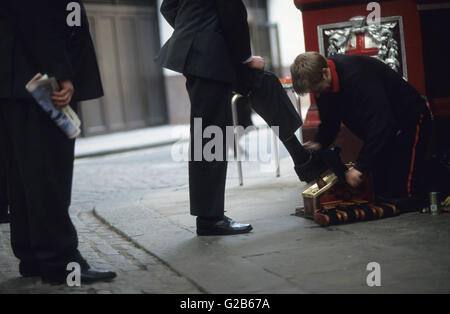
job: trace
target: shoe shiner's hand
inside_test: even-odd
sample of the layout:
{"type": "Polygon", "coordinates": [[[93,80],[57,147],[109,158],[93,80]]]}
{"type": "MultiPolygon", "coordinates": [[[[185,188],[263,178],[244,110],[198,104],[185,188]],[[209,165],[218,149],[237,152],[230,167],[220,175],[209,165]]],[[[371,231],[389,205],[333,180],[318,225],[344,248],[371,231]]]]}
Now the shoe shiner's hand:
{"type": "Polygon", "coordinates": [[[70,104],[72,97],[74,93],[74,87],[71,81],[70,80],[60,81],[61,90],[53,92],[51,98],[57,108],[62,108],[70,104]]]}
{"type": "Polygon", "coordinates": [[[355,188],[359,186],[362,182],[362,173],[359,171],[353,168],[352,168],[345,173],[346,180],[349,185],[355,188]]]}
{"type": "Polygon", "coordinates": [[[259,56],[253,56],[253,57],[252,61],[248,63],[248,66],[251,68],[262,70],[264,70],[265,64],[265,59],[259,56]]]}
{"type": "Polygon", "coordinates": [[[322,150],[321,149],[322,147],[320,143],[309,141],[305,143],[304,142],[304,147],[309,150],[316,151],[322,150]]]}

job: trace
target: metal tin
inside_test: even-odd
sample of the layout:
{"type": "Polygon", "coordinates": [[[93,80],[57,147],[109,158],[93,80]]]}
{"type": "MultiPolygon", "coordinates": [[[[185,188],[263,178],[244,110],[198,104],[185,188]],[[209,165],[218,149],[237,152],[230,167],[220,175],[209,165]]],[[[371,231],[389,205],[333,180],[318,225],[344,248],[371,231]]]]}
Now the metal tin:
{"type": "Polygon", "coordinates": [[[437,215],[441,212],[440,211],[438,192],[431,192],[429,193],[430,205],[430,211],[432,215],[437,215]]]}

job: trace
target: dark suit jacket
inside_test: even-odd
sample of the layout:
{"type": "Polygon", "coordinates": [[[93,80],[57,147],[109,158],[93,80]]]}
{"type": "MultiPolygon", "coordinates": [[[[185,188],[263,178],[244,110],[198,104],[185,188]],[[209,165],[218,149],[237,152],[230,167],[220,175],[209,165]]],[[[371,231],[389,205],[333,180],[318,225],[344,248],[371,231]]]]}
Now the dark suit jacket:
{"type": "Polygon", "coordinates": [[[0,98],[7,99],[27,99],[31,97],[25,89],[26,83],[38,72],[51,76],[55,76],[57,80],[71,79],[75,88],[74,100],[78,101],[102,97],[103,91],[97,61],[89,30],[89,25],[84,8],[80,2],[82,9],[82,19],[80,27],[68,27],[66,20],[69,13],[66,9],[69,0],[0,0],[0,98]]]}
{"type": "Polygon", "coordinates": [[[251,50],[250,39],[246,8],[241,0],[164,0],[161,7],[161,13],[174,29],[173,35],[163,47],[156,61],[162,66],[181,73],[227,82],[235,82],[237,68],[252,55],[251,50]]]}

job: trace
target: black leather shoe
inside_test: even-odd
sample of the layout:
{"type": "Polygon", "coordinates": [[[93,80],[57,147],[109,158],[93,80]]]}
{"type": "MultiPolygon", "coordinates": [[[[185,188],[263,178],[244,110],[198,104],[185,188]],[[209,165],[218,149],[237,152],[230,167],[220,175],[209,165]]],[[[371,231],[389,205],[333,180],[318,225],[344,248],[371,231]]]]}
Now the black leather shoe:
{"type": "Polygon", "coordinates": [[[321,159],[319,155],[315,152],[310,151],[310,155],[308,161],[300,165],[296,165],[294,168],[300,180],[309,183],[319,178],[322,174],[328,170],[327,166],[321,159]]]}
{"type": "Polygon", "coordinates": [[[327,168],[331,170],[345,186],[350,187],[347,182],[345,175],[349,168],[342,162],[340,155],[341,149],[338,147],[332,147],[334,148],[319,151],[318,154],[321,160],[326,164],[327,168]]]}
{"type": "Polygon", "coordinates": [[[249,232],[254,228],[249,224],[244,224],[238,223],[234,221],[228,217],[224,216],[223,219],[217,220],[206,220],[199,217],[197,219],[197,235],[202,236],[227,235],[243,234],[249,232]]]}
{"type": "MultiPolygon", "coordinates": [[[[91,284],[97,282],[106,282],[110,281],[118,276],[115,272],[104,270],[100,270],[89,267],[81,270],[80,276],[81,284],[91,284]]],[[[65,284],[67,281],[67,277],[68,273],[64,272],[64,275],[58,274],[46,274],[41,275],[42,280],[47,283],[52,284],[65,284]]]]}
{"type": "Polygon", "coordinates": [[[106,270],[101,270],[95,269],[91,267],[91,268],[86,269],[81,271],[81,282],[87,284],[96,282],[101,281],[109,281],[117,277],[117,275],[115,272],[106,270]]]}

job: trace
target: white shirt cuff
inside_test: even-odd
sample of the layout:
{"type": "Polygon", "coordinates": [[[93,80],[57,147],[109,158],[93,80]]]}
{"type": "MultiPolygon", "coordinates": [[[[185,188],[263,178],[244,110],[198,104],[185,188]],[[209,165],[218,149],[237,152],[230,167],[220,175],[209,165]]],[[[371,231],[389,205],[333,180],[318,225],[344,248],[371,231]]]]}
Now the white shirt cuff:
{"type": "Polygon", "coordinates": [[[252,60],[253,62],[253,56],[250,56],[248,59],[241,63],[246,64],[247,64],[251,62],[252,60]]]}

